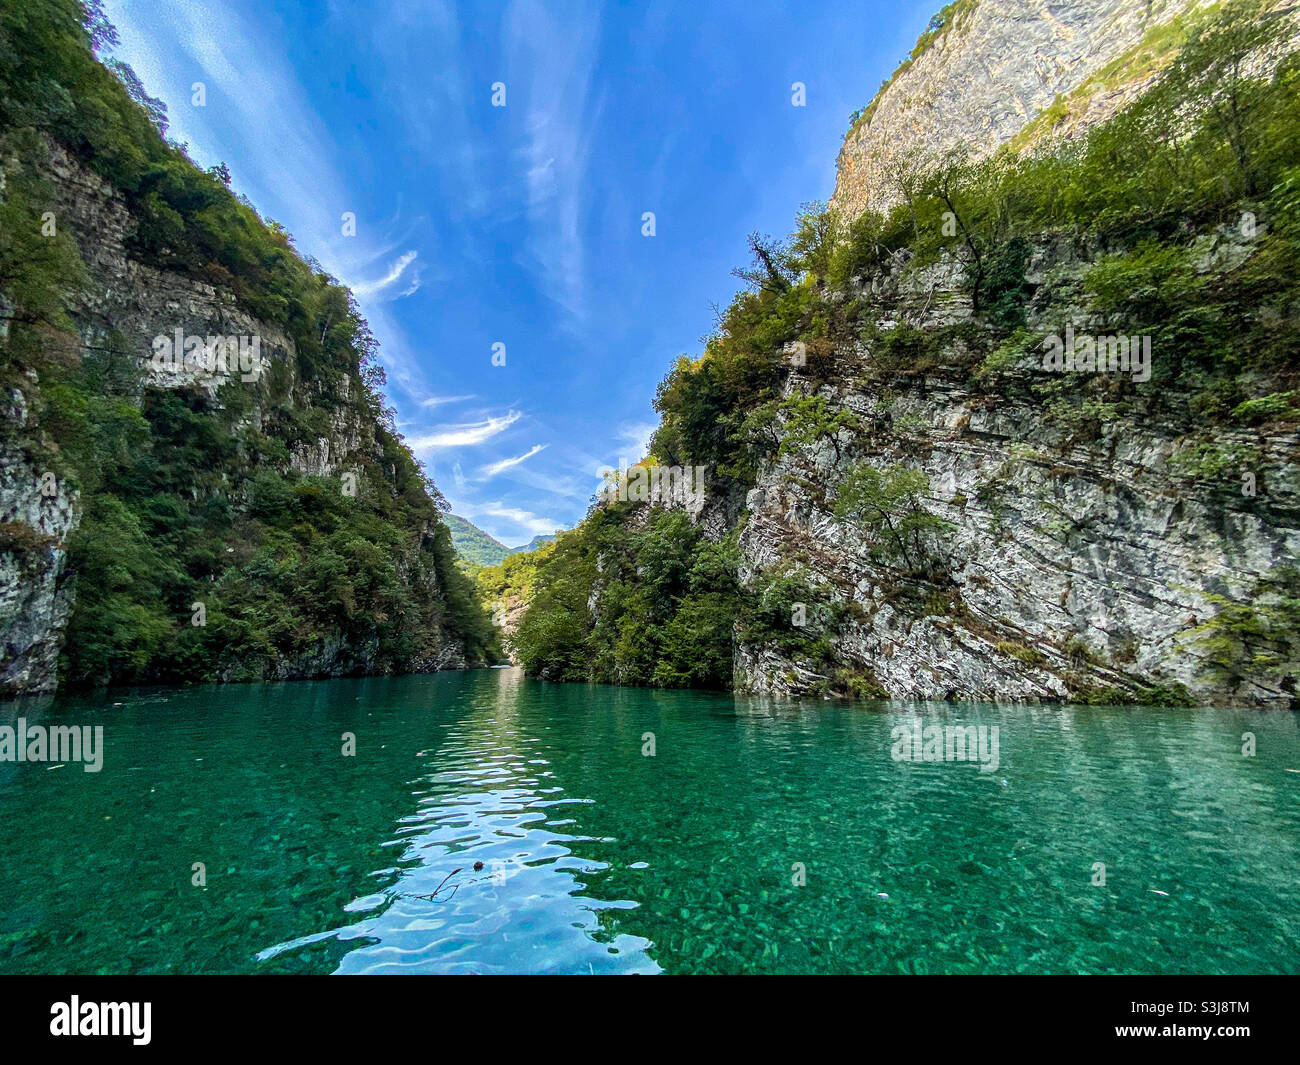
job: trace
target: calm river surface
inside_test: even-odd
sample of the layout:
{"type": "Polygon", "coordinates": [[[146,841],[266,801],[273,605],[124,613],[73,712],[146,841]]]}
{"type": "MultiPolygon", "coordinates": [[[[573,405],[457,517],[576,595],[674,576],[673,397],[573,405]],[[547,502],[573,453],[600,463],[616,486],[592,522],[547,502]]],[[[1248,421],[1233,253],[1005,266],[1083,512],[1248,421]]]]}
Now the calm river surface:
{"type": "Polygon", "coordinates": [[[103,770],[0,761],[0,972],[562,972],[1082,972],[1296,972],[1300,909],[1300,716],[1283,712],[813,703],[785,707],[732,696],[539,683],[507,669],[422,676],[118,693],[0,707],[0,723],[104,725],[103,770]],[[998,764],[895,761],[896,727],[917,719],[929,724],[998,727],[998,764]],[[1241,755],[1246,732],[1255,734],[1256,756],[1241,755]],[[343,756],[344,733],[355,734],[355,757],[343,756]]]}

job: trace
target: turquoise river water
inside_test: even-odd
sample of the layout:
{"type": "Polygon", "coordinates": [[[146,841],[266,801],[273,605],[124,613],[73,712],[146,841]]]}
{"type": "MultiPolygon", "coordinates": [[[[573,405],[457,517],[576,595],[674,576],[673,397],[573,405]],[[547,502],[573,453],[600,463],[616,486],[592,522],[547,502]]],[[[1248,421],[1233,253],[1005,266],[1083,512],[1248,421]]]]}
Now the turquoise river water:
{"type": "Polygon", "coordinates": [[[727,695],[547,684],[504,669],[421,676],[117,693],[0,707],[0,724],[103,726],[103,767],[0,760],[0,973],[412,972],[707,973],[757,972],[1010,973],[1295,973],[1300,915],[1300,716],[1230,710],[815,703],[781,705],[727,695]],[[997,760],[907,761],[898,730],[917,724],[997,729],[997,760]]]}

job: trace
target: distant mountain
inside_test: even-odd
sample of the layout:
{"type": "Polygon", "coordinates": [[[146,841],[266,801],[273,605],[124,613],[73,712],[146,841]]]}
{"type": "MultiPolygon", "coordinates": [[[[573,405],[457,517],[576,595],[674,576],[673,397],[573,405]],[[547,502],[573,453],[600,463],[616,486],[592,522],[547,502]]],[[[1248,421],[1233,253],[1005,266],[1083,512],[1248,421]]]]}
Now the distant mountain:
{"type": "Polygon", "coordinates": [[[491,566],[500,563],[511,551],[505,546],[467,520],[454,514],[448,513],[443,515],[443,520],[450,532],[454,549],[460,557],[476,566],[491,566]]]}
{"type": "Polygon", "coordinates": [[[533,538],[528,544],[518,547],[508,549],[508,554],[524,553],[528,553],[533,551],[545,544],[555,540],[556,534],[540,535],[533,538]]]}

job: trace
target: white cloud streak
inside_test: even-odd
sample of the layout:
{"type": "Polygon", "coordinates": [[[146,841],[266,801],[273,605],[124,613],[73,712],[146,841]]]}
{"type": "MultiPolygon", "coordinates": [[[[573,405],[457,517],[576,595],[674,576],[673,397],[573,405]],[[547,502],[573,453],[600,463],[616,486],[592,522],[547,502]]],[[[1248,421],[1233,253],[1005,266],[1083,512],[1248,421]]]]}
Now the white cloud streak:
{"type": "Polygon", "coordinates": [[[600,101],[592,99],[593,68],[598,49],[598,13],[593,11],[588,19],[559,21],[552,11],[531,0],[512,3],[503,20],[503,44],[507,59],[507,82],[518,100],[524,100],[526,144],[522,151],[531,232],[523,264],[534,273],[545,294],[579,323],[586,317],[583,211],[590,195],[587,173],[594,129],[598,128],[600,101]]]}
{"type": "Polygon", "coordinates": [[[488,419],[482,422],[440,428],[434,431],[407,440],[408,445],[414,450],[423,451],[447,448],[477,446],[498,435],[523,416],[517,411],[511,411],[504,416],[488,419]]]}
{"type": "Polygon", "coordinates": [[[533,535],[548,535],[561,530],[561,524],[553,519],[536,515],[529,511],[519,508],[507,506],[500,502],[492,502],[482,506],[475,512],[509,521],[533,535]]]}
{"type": "MultiPolygon", "coordinates": [[[[355,283],[351,290],[359,297],[384,294],[401,280],[407,269],[418,257],[418,252],[412,250],[404,253],[391,265],[386,275],[376,281],[355,283]]],[[[412,272],[412,277],[405,290],[397,294],[395,298],[401,298],[412,294],[419,289],[419,277],[418,268],[412,272]]]]}
{"type": "Polygon", "coordinates": [[[505,459],[484,468],[482,472],[486,478],[494,477],[499,474],[526,461],[545,449],[547,445],[536,445],[527,452],[516,457],[505,459]]]}
{"type": "Polygon", "coordinates": [[[432,395],[421,398],[418,402],[420,406],[429,408],[466,401],[477,397],[472,394],[466,395],[456,395],[442,396],[432,395]]]}

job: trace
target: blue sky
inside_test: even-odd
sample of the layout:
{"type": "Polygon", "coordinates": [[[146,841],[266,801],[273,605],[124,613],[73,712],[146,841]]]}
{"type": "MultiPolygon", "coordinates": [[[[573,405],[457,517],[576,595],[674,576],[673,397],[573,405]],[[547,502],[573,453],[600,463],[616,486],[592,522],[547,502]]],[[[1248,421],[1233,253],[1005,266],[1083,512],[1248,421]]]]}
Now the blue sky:
{"type": "Polygon", "coordinates": [[[379,342],[399,427],[454,509],[511,547],[582,519],[603,468],[639,460],[655,420],[654,389],[678,354],[693,353],[739,284],[729,270],[745,262],[748,231],[786,235],[799,204],[831,195],[836,155],[851,114],[908,53],[940,1],[789,4],[715,2],[623,4],[378,0],[350,2],[110,0],[104,6],[122,37],[115,55],[133,65],[149,92],[168,103],[171,138],[186,142],[199,165],[228,164],[235,189],[294,234],[296,246],[353,288],[379,342]],[[204,82],[207,106],[191,105],[193,82],[204,82]],[[806,107],[792,106],[792,83],[806,85],[806,107]],[[344,211],[356,215],[356,236],[342,235],[344,211]],[[655,213],[655,236],[642,236],[644,211],[655,213]],[[505,366],[492,365],[493,344],[505,344],[505,366]],[[497,82],[505,85],[505,107],[491,105],[497,82]]]}

